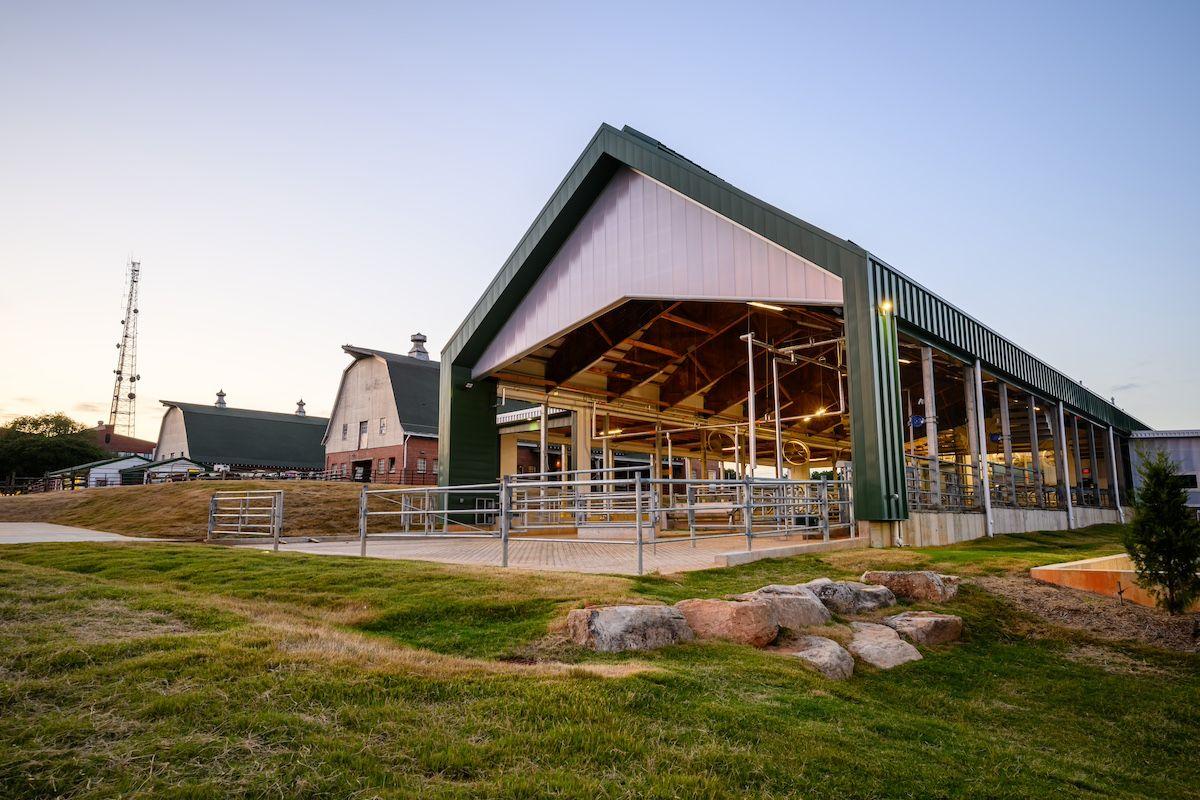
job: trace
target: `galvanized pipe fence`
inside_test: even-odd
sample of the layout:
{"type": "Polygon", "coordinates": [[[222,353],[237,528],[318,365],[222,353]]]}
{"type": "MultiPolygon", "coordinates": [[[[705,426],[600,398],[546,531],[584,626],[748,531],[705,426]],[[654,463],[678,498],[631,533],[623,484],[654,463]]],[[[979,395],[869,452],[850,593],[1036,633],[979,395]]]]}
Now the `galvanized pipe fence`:
{"type": "Polygon", "coordinates": [[[210,499],[206,541],[222,543],[272,540],[273,550],[278,551],[283,525],[284,499],[282,490],[236,491],[216,491],[210,499]]]}
{"type": "MultiPolygon", "coordinates": [[[[946,458],[936,459],[913,455],[905,455],[906,484],[910,508],[920,511],[983,511],[981,471],[977,463],[953,461],[946,458]]],[[[995,507],[1060,509],[1066,506],[1063,487],[1045,483],[1039,471],[987,461],[991,505],[995,507]]],[[[1083,507],[1114,508],[1110,490],[1075,486],[1070,489],[1073,505],[1083,507]]]]}
{"type": "Polygon", "coordinates": [[[839,480],[812,480],[655,478],[645,474],[647,467],[513,475],[491,484],[395,489],[362,489],[359,507],[360,554],[366,555],[368,541],[407,540],[431,538],[499,540],[499,564],[508,566],[512,542],[629,548],[641,575],[647,548],[690,546],[721,539],[743,541],[748,552],[758,540],[799,538],[825,541],[853,536],[853,506],[850,482],[839,480]]]}

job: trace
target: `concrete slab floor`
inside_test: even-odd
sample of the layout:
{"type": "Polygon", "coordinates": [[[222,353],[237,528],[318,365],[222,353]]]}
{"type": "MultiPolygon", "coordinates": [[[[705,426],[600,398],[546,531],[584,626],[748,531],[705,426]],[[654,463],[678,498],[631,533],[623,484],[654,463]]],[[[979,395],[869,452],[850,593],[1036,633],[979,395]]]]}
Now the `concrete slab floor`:
{"type": "Polygon", "coordinates": [[[0,522],[0,544],[95,542],[134,542],[163,541],[139,537],[133,537],[81,528],[42,522],[0,522]]]}

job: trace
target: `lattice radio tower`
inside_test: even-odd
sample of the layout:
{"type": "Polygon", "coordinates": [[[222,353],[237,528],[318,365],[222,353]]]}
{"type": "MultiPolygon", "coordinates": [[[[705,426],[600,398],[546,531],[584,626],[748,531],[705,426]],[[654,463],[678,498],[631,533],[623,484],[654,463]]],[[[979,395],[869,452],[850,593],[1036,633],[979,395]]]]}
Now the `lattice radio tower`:
{"type": "Polygon", "coordinates": [[[140,262],[131,259],[127,265],[127,280],[121,338],[116,346],[118,350],[117,366],[114,372],[114,387],[108,424],[113,431],[131,436],[135,435],[136,411],[136,386],[141,377],[137,372],[137,346],[138,288],[140,272],[140,262]]]}

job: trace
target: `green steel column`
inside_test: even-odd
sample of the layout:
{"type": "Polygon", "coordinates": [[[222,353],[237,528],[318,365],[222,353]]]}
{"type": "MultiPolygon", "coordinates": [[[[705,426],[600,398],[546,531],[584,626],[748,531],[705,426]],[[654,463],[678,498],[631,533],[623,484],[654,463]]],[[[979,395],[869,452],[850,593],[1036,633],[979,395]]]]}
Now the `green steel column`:
{"type": "MultiPolygon", "coordinates": [[[[438,477],[439,485],[458,485],[496,482],[499,472],[499,440],[496,422],[496,385],[494,380],[472,380],[470,369],[443,362],[440,375],[438,477]]],[[[455,495],[450,498],[449,511],[473,509],[473,500],[466,496],[455,495]]]]}
{"type": "Polygon", "coordinates": [[[881,289],[879,269],[865,257],[856,261],[843,277],[845,329],[850,392],[850,421],[852,445],[855,519],[876,521],[895,521],[908,519],[903,456],[903,428],[901,408],[896,299],[881,289]]]}

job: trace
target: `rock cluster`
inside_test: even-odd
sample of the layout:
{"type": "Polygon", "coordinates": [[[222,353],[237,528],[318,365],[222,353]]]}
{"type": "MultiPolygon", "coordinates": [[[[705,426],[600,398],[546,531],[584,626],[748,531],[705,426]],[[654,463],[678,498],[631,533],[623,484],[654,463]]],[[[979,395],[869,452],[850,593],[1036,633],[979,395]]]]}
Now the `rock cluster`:
{"type": "Polygon", "coordinates": [[[922,656],[914,646],[901,640],[897,632],[888,626],[863,622],[851,622],[853,637],[848,647],[851,652],[865,662],[880,669],[889,669],[911,661],[921,660],[922,656]]]}
{"type": "Polygon", "coordinates": [[[691,599],[678,602],[675,607],[686,619],[688,624],[700,639],[717,639],[759,647],[769,644],[775,640],[780,628],[776,612],[772,605],[762,600],[733,601],[714,599],[691,599]]]}
{"type": "Polygon", "coordinates": [[[695,635],[684,616],[678,609],[669,606],[629,605],[575,609],[568,613],[567,624],[570,637],[575,643],[603,652],[616,652],[632,650],[650,650],[694,639],[695,635]]]}
{"type": "Polygon", "coordinates": [[[863,574],[861,581],[885,586],[897,597],[919,601],[942,602],[952,599],[958,594],[958,579],[954,576],[944,576],[931,571],[868,571],[863,574]]]}
{"type": "Polygon", "coordinates": [[[906,638],[917,644],[934,645],[956,641],[962,636],[962,620],[958,616],[927,611],[906,611],[883,619],[884,624],[893,629],[906,638]]]}
{"type": "MultiPolygon", "coordinates": [[[[861,581],[834,581],[824,577],[797,585],[772,584],[728,599],[688,599],[671,606],[635,605],[577,609],[568,614],[567,626],[573,642],[603,652],[653,649],[696,639],[717,639],[761,648],[773,643],[784,629],[800,634],[830,624],[834,615],[853,616],[896,605],[896,596],[914,600],[939,601],[952,598],[957,590],[957,577],[915,572],[867,572],[861,581]]],[[[847,679],[854,673],[854,657],[877,668],[886,669],[923,658],[913,644],[934,645],[957,640],[962,634],[962,620],[956,616],[926,611],[906,611],[883,618],[882,623],[851,621],[849,649],[830,638],[808,634],[785,643],[782,651],[830,679],[847,679]]]]}
{"type": "Polygon", "coordinates": [[[892,591],[883,585],[869,585],[863,582],[847,581],[833,581],[827,578],[819,578],[802,585],[811,589],[818,598],[833,612],[844,615],[853,615],[895,605],[896,598],[892,591]]]}
{"type": "Polygon", "coordinates": [[[854,660],[848,651],[835,641],[821,636],[803,636],[796,643],[796,648],[788,653],[803,662],[808,667],[831,679],[844,680],[852,677],[854,669],[854,660]]]}

